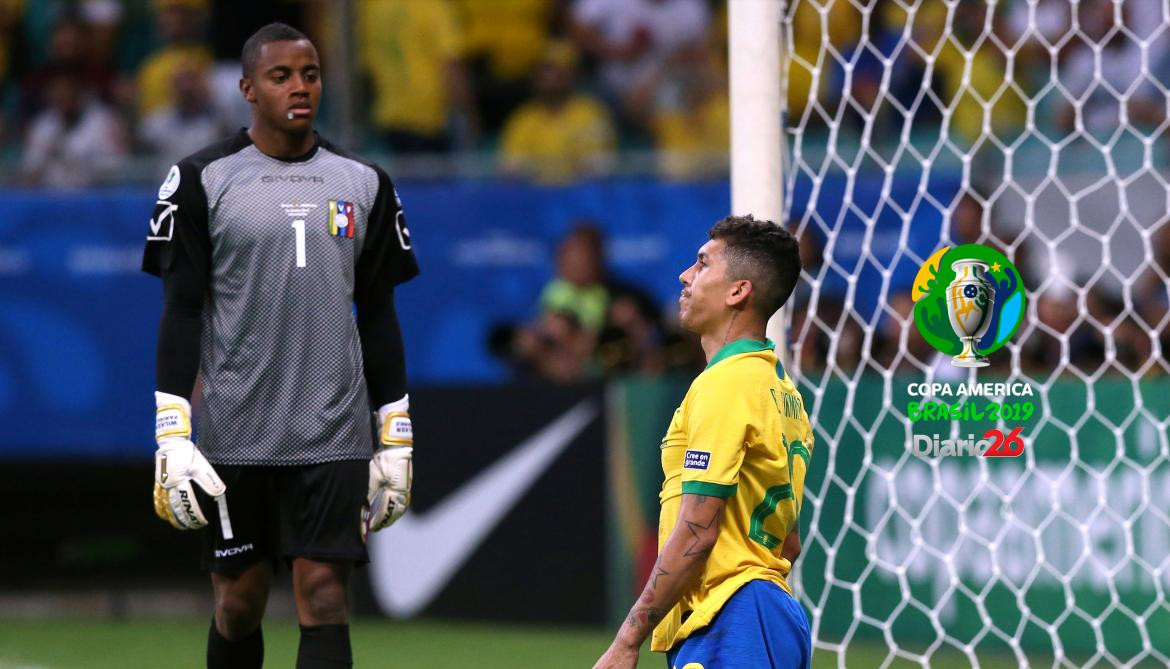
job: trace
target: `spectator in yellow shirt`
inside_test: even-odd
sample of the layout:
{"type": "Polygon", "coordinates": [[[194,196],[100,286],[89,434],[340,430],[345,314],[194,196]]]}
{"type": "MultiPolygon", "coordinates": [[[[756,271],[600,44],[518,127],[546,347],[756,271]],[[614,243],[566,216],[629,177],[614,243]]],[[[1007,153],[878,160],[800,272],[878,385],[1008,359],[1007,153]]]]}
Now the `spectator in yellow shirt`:
{"type": "Polygon", "coordinates": [[[701,44],[682,51],[660,65],[636,85],[627,101],[627,116],[650,130],[653,136],[660,172],[668,178],[682,180],[699,178],[725,172],[728,166],[730,111],[725,66],[708,45],[701,44]]]}
{"type": "Polygon", "coordinates": [[[564,183],[580,177],[599,174],[607,170],[611,162],[615,141],[614,129],[608,112],[597,100],[576,90],[577,55],[573,46],[566,42],[556,42],[550,46],[536,75],[533,98],[515,111],[505,124],[501,141],[501,167],[507,173],[545,183],[564,183]]]}
{"type": "Polygon", "coordinates": [[[466,68],[462,61],[463,41],[454,6],[447,0],[362,0],[358,6],[362,61],[373,87],[372,124],[396,153],[431,153],[449,151],[454,140],[469,141],[478,133],[478,122],[466,68]],[[451,136],[454,127],[459,137],[451,136]]]}
{"type": "Polygon", "coordinates": [[[907,18],[894,0],[877,0],[870,8],[869,20],[853,40],[839,49],[844,59],[832,65],[830,80],[830,105],[838,126],[850,135],[858,135],[867,130],[880,142],[899,137],[907,125],[912,129],[937,124],[938,108],[930,101],[930,83],[925,74],[925,63],[915,50],[905,47],[903,35],[907,18]]]}
{"type": "MultiPolygon", "coordinates": [[[[1025,73],[1018,69],[1010,73],[1004,54],[991,38],[983,33],[988,7],[982,4],[964,3],[956,6],[953,21],[953,34],[935,53],[935,68],[944,83],[941,101],[952,109],[949,132],[967,146],[974,144],[983,136],[985,124],[991,128],[992,134],[1006,142],[1014,142],[1026,129],[1027,109],[1026,100],[1008,83],[1014,79],[1022,79],[1025,73]]],[[[993,27],[996,36],[1005,31],[1000,17],[996,17],[993,27]]],[[[1111,16],[1113,4],[1109,2],[1111,16]]]]}
{"type": "Polygon", "coordinates": [[[214,59],[210,49],[199,41],[207,16],[208,0],[155,0],[153,4],[156,12],[156,28],[163,46],[150,55],[140,66],[137,76],[138,115],[144,116],[174,103],[173,81],[179,71],[192,69],[205,72],[210,69],[214,59]]]}
{"type": "Polygon", "coordinates": [[[487,132],[499,131],[506,118],[528,97],[532,76],[539,65],[548,43],[552,39],[550,34],[557,7],[555,0],[459,0],[465,35],[465,55],[474,84],[482,128],[487,132]]]}
{"type": "MultiPolygon", "coordinates": [[[[1010,144],[1023,131],[1027,114],[1026,103],[1015,88],[1022,86],[1026,88],[1032,75],[1022,64],[1028,61],[1027,55],[1015,61],[1014,72],[1008,72],[1006,59],[996,42],[1011,44],[1019,39],[1011,36],[1002,10],[992,16],[992,32],[985,34],[988,6],[983,3],[957,3],[952,7],[944,0],[923,0],[913,11],[910,39],[918,46],[911,54],[919,66],[924,65],[918,51],[931,55],[933,66],[931,87],[940,102],[935,102],[929,97],[923,97],[919,104],[912,128],[921,123],[921,114],[925,113],[932,122],[949,110],[947,134],[962,146],[972,146],[983,134],[985,117],[994,135],[1010,144]],[[1009,86],[1008,81],[1015,81],[1017,86],[1009,86]]],[[[900,36],[907,19],[897,3],[887,0],[885,4],[891,9],[885,22],[900,36]]],[[[893,74],[904,76],[905,68],[895,62],[893,74]]],[[[908,106],[909,98],[901,101],[908,106]]]]}

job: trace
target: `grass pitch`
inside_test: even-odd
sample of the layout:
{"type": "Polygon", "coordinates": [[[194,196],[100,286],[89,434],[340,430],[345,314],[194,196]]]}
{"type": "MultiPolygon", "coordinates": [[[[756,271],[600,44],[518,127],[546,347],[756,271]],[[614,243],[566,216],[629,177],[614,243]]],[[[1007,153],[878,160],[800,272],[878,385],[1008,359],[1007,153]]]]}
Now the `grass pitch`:
{"type": "MultiPolygon", "coordinates": [[[[351,629],[357,667],[416,667],[430,669],[558,669],[582,667],[588,669],[612,640],[611,629],[504,626],[458,622],[396,622],[378,619],[356,620],[351,629]]],[[[78,619],[0,619],[0,669],[156,669],[160,667],[203,667],[208,619],[136,619],[125,621],[78,619]]],[[[299,629],[292,620],[274,620],[265,623],[266,668],[294,667],[299,629]]],[[[883,644],[851,646],[843,665],[849,667],[880,667],[888,654],[883,644]]],[[[946,669],[971,666],[961,655],[940,653],[931,657],[930,666],[946,669]]],[[[644,649],[639,668],[665,668],[664,655],[644,649]]],[[[814,658],[814,667],[837,667],[840,659],[836,654],[819,651],[814,658]]],[[[981,659],[982,667],[1017,667],[1017,663],[1006,657],[981,659]]],[[[901,667],[922,666],[915,662],[898,660],[886,666],[901,667]]]]}
{"type": "MultiPolygon", "coordinates": [[[[534,628],[440,622],[398,622],[370,619],[356,621],[351,628],[356,667],[482,668],[541,668],[590,667],[612,638],[607,631],[598,629],[534,628]]],[[[0,620],[0,669],[156,669],[160,667],[203,667],[209,619],[171,619],[115,621],[91,620],[0,620]]],[[[293,620],[277,620],[264,623],[265,667],[282,668],[295,666],[299,630],[293,620]]],[[[645,651],[641,666],[662,668],[662,656],[645,651]]]]}

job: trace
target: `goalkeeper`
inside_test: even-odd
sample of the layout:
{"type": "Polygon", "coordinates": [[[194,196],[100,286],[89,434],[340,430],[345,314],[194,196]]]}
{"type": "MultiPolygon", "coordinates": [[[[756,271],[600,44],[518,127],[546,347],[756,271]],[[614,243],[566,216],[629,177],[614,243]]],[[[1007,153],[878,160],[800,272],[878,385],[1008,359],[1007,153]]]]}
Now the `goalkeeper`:
{"type": "Polygon", "coordinates": [[[418,273],[396,191],[384,171],[335,147],[312,130],[323,84],[317,50],[303,34],[284,24],[270,24],[256,32],[243,47],[241,92],[251,106],[252,126],[177,163],[162,184],[148,233],[142,269],[162,278],[164,300],[157,349],[155,512],[178,529],[203,530],[203,562],[210,571],[216,606],[207,646],[207,667],[259,668],[264,660],[261,624],[276,563],[289,563],[301,632],[297,668],[352,667],[348,622],[348,581],[354,565],[367,563],[366,533],[394,523],[410,503],[412,442],[401,335],[393,300],[393,287],[418,273]],[[190,399],[198,372],[202,399],[197,446],[192,440],[190,399]]]}
{"type": "Polygon", "coordinates": [[[671,421],[660,449],[665,479],[660,496],[659,555],[645,587],[616,638],[594,669],[635,669],[643,640],[653,631],[652,650],[667,652],[667,666],[678,669],[726,667],[804,669],[811,663],[811,638],[806,614],[793,597],[786,578],[799,551],[798,520],[813,436],[802,400],[764,335],[767,321],[788,299],[800,275],[797,239],[781,227],[749,217],[728,217],[709,230],[710,240],[699,249],[696,262],[680,275],[679,322],[699,336],[709,364],[695,379],[671,421]]]}

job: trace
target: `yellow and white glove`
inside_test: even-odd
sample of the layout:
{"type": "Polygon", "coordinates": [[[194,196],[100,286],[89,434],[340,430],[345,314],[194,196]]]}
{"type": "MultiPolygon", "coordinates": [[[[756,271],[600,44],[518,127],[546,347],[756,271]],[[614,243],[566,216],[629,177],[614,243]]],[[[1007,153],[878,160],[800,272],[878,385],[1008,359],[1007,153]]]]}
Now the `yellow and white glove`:
{"type": "Polygon", "coordinates": [[[377,531],[389,526],[402,516],[411,502],[413,435],[411,420],[409,414],[409,395],[400,400],[383,406],[377,411],[378,440],[369,468],[368,504],[365,515],[365,531],[377,531]]]}
{"type": "Polygon", "coordinates": [[[156,391],[156,439],[158,446],[155,457],[154,507],[157,515],[178,529],[198,529],[206,526],[207,520],[196,499],[191,482],[195,481],[209,496],[221,498],[227,487],[212,467],[190,439],[192,433],[190,417],[191,411],[189,402],[185,398],[156,391]]]}

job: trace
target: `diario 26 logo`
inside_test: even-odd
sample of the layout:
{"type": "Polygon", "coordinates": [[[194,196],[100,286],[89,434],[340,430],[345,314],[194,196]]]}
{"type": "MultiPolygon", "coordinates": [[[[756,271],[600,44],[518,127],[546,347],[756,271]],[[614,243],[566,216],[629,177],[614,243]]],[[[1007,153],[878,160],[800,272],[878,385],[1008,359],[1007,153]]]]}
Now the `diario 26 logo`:
{"type": "Polygon", "coordinates": [[[942,353],[952,356],[951,364],[961,367],[982,367],[989,364],[987,356],[1002,347],[1020,327],[1025,309],[1025,301],[1022,278],[1016,268],[1004,255],[993,249],[977,244],[967,244],[954,247],[944,247],[933,254],[919,270],[913,286],[914,318],[918,331],[929,344],[942,353]]]}

